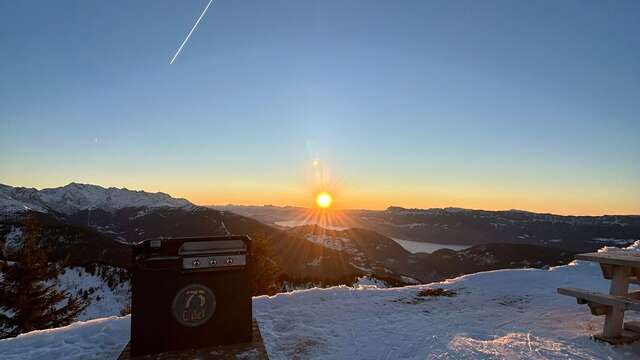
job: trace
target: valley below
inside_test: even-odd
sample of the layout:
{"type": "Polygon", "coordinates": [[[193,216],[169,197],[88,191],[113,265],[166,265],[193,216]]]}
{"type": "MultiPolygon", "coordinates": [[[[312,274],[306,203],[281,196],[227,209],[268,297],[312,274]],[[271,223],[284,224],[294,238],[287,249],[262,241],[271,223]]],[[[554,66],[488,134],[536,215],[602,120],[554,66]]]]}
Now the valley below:
{"type": "Polygon", "coordinates": [[[255,295],[272,294],[299,289],[340,285],[357,286],[368,284],[384,287],[424,284],[478,272],[512,268],[546,268],[569,263],[577,252],[594,250],[603,246],[625,246],[640,238],[640,219],[636,216],[572,217],[514,211],[496,212],[456,209],[413,210],[390,208],[384,211],[344,210],[329,216],[310,209],[266,206],[200,206],[166,195],[72,183],[60,188],[41,190],[0,186],[0,245],[2,260],[11,261],[13,251],[19,247],[25,232],[25,219],[36,219],[41,245],[46,248],[52,261],[64,263],[69,272],[61,283],[92,300],[87,314],[108,316],[117,308],[126,313],[129,300],[129,279],[132,266],[131,244],[152,238],[238,234],[248,235],[261,245],[260,253],[253,254],[256,262],[268,268],[258,268],[257,273],[273,275],[269,277],[256,276],[255,295]],[[81,282],[75,278],[93,279],[81,282]]]}

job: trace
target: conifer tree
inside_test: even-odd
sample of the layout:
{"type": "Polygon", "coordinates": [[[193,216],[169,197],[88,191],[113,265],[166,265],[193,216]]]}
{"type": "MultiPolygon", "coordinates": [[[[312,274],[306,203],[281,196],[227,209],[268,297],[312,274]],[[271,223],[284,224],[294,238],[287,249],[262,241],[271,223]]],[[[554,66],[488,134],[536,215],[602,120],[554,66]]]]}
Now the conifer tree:
{"type": "Polygon", "coordinates": [[[2,281],[0,283],[0,337],[9,337],[16,336],[21,333],[67,325],[76,319],[77,315],[85,309],[88,304],[87,300],[70,295],[66,290],[60,291],[56,288],[57,278],[61,269],[55,264],[49,263],[47,253],[39,244],[40,233],[37,221],[33,218],[28,218],[25,222],[23,234],[23,243],[20,249],[15,252],[12,261],[1,262],[2,281]]]}
{"type": "Polygon", "coordinates": [[[280,280],[281,272],[279,267],[272,257],[267,238],[264,234],[254,234],[252,241],[253,268],[252,275],[252,287],[254,296],[261,295],[273,295],[280,291],[280,280]]]}

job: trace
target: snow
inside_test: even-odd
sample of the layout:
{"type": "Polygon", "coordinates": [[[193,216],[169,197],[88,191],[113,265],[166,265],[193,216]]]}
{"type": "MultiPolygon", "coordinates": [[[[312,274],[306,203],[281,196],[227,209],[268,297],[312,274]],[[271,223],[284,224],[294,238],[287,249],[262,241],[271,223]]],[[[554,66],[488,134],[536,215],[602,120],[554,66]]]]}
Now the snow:
{"type": "MultiPolygon", "coordinates": [[[[129,281],[122,281],[110,288],[103,279],[98,275],[98,271],[109,272],[117,271],[117,268],[105,265],[99,265],[95,275],[90,274],[83,267],[67,267],[62,270],[58,276],[56,286],[58,290],[65,291],[74,296],[79,296],[85,291],[89,293],[88,298],[90,300],[89,304],[79,316],[79,320],[86,320],[120,314],[122,310],[128,308],[130,303],[130,285],[129,281]]],[[[0,283],[3,279],[3,275],[0,273],[0,283]]]]}
{"type": "MultiPolygon", "coordinates": [[[[128,281],[124,281],[115,286],[112,290],[101,277],[86,272],[84,268],[78,267],[68,267],[58,276],[58,289],[67,289],[71,294],[76,295],[81,291],[93,289],[91,295],[89,295],[90,303],[88,307],[80,314],[79,319],[84,320],[120,314],[121,310],[128,306],[130,302],[130,285],[128,281]]],[[[113,267],[103,265],[99,268],[103,271],[113,270],[113,267]]]]}
{"type": "MultiPolygon", "coordinates": [[[[372,273],[372,269],[370,268],[366,257],[349,237],[343,237],[328,233],[324,234],[308,234],[304,236],[306,240],[322,246],[326,248],[344,252],[350,256],[350,260],[349,264],[358,269],[366,273],[372,273]]],[[[315,260],[307,264],[309,266],[315,266],[315,260]]]]}
{"type": "Polygon", "coordinates": [[[360,290],[370,288],[387,288],[389,287],[387,283],[374,277],[368,276],[361,276],[363,277],[358,277],[354,283],[353,282],[353,287],[360,290]]]}
{"type": "Polygon", "coordinates": [[[79,211],[101,209],[107,211],[112,211],[129,207],[145,207],[149,208],[168,207],[188,207],[194,205],[185,199],[174,198],[164,193],[150,193],[142,191],[132,191],[127,189],[107,188],[95,185],[71,183],[65,186],[40,190],[0,185],[0,212],[8,214],[32,210],[46,213],[50,209],[67,214],[72,214],[79,211]]]}
{"type": "Polygon", "coordinates": [[[47,330],[35,331],[13,338],[0,340],[0,351],[3,360],[40,360],[45,359],[50,360],[63,359],[67,360],[104,359],[116,359],[121,351],[129,340],[130,316],[124,317],[113,317],[97,319],[84,322],[80,321],[65,327],[47,330]]]}
{"type": "Polygon", "coordinates": [[[322,256],[318,256],[320,257],[317,257],[310,262],[309,262],[305,265],[310,266],[312,266],[317,267],[315,266],[320,266],[321,262],[323,257],[322,256]]]}
{"type": "MultiPolygon", "coordinates": [[[[368,267],[369,265],[366,260],[366,256],[357,248],[356,244],[347,237],[342,237],[331,234],[308,234],[304,236],[306,240],[322,246],[326,248],[345,252],[350,255],[351,260],[350,264],[356,268],[367,273],[371,273],[373,271],[368,267]]],[[[309,266],[316,266],[315,260],[307,264],[309,266]]],[[[388,260],[392,261],[393,259],[388,260]]]]}
{"type": "MultiPolygon", "coordinates": [[[[614,347],[591,340],[590,335],[602,327],[603,318],[591,316],[587,307],[576,304],[574,299],[556,294],[556,287],[569,285],[606,291],[609,283],[603,279],[598,265],[582,262],[549,270],[526,269],[494,271],[465,276],[438,284],[390,289],[354,289],[346,287],[307,290],[254,299],[254,314],[257,318],[271,359],[303,358],[326,359],[519,359],[543,358],[630,359],[640,357],[640,345],[614,347]],[[426,288],[440,287],[458,292],[456,297],[418,297],[418,290],[426,288]]],[[[629,313],[627,318],[640,318],[629,313]]]]}
{"type": "Polygon", "coordinates": [[[330,249],[341,251],[345,249],[346,245],[350,240],[347,238],[336,237],[328,235],[322,234],[306,234],[305,239],[309,241],[330,249]]]}
{"type": "MultiPolygon", "coordinates": [[[[579,261],[548,269],[512,269],[471,274],[439,283],[399,288],[380,289],[373,286],[318,288],[253,298],[253,308],[271,360],[300,358],[309,359],[640,359],[640,343],[616,347],[592,340],[590,336],[602,329],[603,317],[592,316],[585,305],[576,305],[575,299],[557,294],[556,287],[571,286],[606,292],[610,283],[603,278],[598,264],[579,261]],[[419,295],[420,291],[429,288],[441,288],[456,292],[455,296],[432,297],[419,295]]],[[[116,359],[118,350],[125,346],[129,336],[129,317],[80,322],[64,328],[29,333],[15,338],[0,341],[0,352],[7,359],[77,359],[81,358],[116,359]]],[[[626,320],[639,320],[640,314],[627,311],[626,320]]]]}
{"type": "Polygon", "coordinates": [[[0,214],[9,214],[18,212],[22,212],[30,210],[39,211],[46,211],[44,205],[38,203],[37,197],[34,193],[38,192],[34,189],[15,188],[0,184],[0,214]],[[18,197],[22,200],[17,200],[16,197],[18,197]]]}
{"type": "Polygon", "coordinates": [[[395,238],[391,238],[406,250],[413,254],[420,253],[432,253],[440,249],[462,250],[466,249],[470,247],[470,245],[459,245],[443,244],[427,242],[422,242],[406,240],[395,238]]]}
{"type": "Polygon", "coordinates": [[[409,284],[415,284],[417,285],[422,283],[418,280],[411,277],[405,276],[406,275],[401,275],[401,279],[404,283],[409,284]]]}
{"type": "Polygon", "coordinates": [[[606,246],[598,250],[598,252],[631,252],[635,253],[639,252],[640,254],[640,240],[637,240],[632,244],[627,247],[623,248],[608,246],[606,246]]]}
{"type": "Polygon", "coordinates": [[[361,265],[355,264],[353,262],[349,262],[350,265],[359,270],[366,273],[372,273],[373,271],[372,269],[361,265]]]}
{"type": "Polygon", "coordinates": [[[4,243],[5,241],[4,248],[4,253],[6,254],[18,251],[22,244],[22,227],[18,226],[11,226],[9,233],[5,236],[4,243]]]}
{"type": "Polygon", "coordinates": [[[617,246],[624,246],[632,242],[634,242],[634,239],[629,239],[609,238],[604,238],[598,237],[593,239],[590,241],[594,243],[605,244],[613,244],[617,246]]]}

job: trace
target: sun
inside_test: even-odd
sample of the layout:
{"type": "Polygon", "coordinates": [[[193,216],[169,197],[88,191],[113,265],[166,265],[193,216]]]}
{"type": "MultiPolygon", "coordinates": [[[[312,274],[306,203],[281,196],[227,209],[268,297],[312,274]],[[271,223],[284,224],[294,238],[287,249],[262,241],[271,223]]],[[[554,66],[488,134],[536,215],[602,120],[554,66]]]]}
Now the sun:
{"type": "Polygon", "coordinates": [[[333,200],[332,195],[326,192],[322,192],[317,194],[316,199],[316,203],[319,208],[325,209],[329,208],[332,204],[333,200]]]}

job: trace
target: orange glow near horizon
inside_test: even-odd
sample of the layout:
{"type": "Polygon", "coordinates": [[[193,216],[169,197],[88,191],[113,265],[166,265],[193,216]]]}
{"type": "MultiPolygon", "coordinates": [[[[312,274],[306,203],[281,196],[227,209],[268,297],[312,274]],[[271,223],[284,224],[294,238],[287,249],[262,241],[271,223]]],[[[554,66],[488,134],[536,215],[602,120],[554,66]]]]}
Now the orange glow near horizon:
{"type": "MultiPolygon", "coordinates": [[[[340,186],[340,188],[334,187],[328,191],[333,197],[329,210],[363,209],[374,210],[383,210],[390,206],[399,206],[407,208],[430,208],[457,207],[470,209],[495,210],[517,209],[542,213],[551,213],[561,215],[588,215],[595,216],[607,214],[640,214],[640,209],[632,199],[623,199],[617,198],[600,201],[589,199],[559,199],[541,195],[535,196],[516,196],[516,194],[497,194],[493,196],[480,196],[461,192],[457,194],[421,194],[416,191],[397,194],[388,194],[381,191],[367,192],[357,192],[351,187],[340,186]],[[335,196],[339,195],[339,201],[335,196]]],[[[200,205],[217,204],[294,206],[322,210],[317,203],[317,197],[322,190],[305,188],[299,184],[293,184],[297,188],[286,192],[279,188],[270,192],[263,189],[250,189],[224,192],[220,194],[204,190],[195,192],[189,191],[178,191],[171,189],[158,189],[178,197],[183,197],[200,205]]]]}
{"type": "Polygon", "coordinates": [[[48,177],[45,182],[36,182],[27,178],[9,178],[0,182],[13,186],[35,187],[40,189],[64,186],[72,181],[103,186],[166,193],[174,197],[184,198],[198,205],[265,205],[301,207],[312,210],[310,216],[315,221],[327,221],[334,224],[342,220],[338,214],[343,210],[354,209],[383,210],[390,206],[422,209],[452,207],[487,210],[503,210],[516,209],[540,213],[551,213],[561,215],[625,215],[640,214],[640,193],[628,193],[624,186],[603,188],[602,192],[593,192],[589,186],[558,181],[500,184],[475,180],[451,182],[438,181],[436,175],[414,182],[400,178],[386,178],[379,176],[365,176],[332,167],[332,161],[314,156],[298,164],[292,173],[251,177],[247,176],[232,181],[226,176],[211,176],[204,180],[187,176],[171,177],[158,176],[150,178],[142,177],[126,179],[113,175],[106,177],[48,177]],[[318,202],[321,193],[326,193],[330,196],[318,202]],[[320,213],[324,213],[323,218],[319,220],[320,213]]]}

